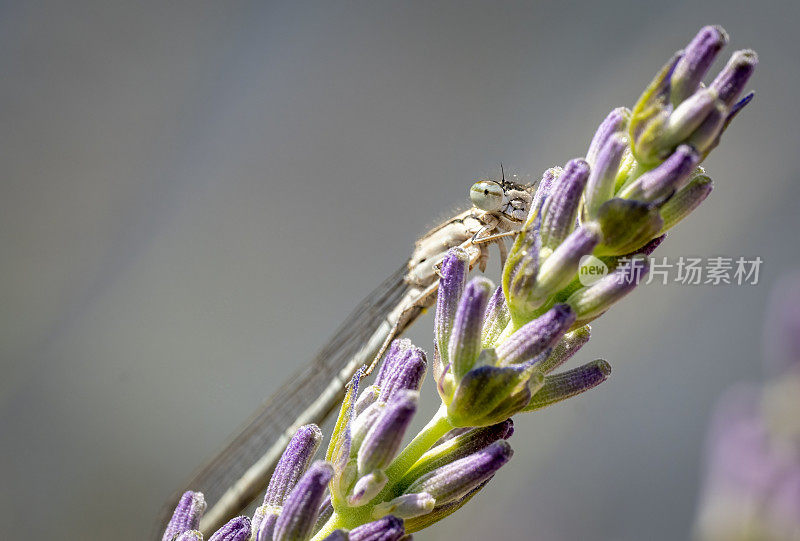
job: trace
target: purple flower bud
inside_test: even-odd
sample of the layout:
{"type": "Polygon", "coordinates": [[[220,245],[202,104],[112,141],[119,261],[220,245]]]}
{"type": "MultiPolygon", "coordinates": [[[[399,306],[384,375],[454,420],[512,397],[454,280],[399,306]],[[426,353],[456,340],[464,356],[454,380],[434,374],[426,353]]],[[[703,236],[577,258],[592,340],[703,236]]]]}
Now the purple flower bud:
{"type": "Polygon", "coordinates": [[[468,283],[461,298],[454,321],[453,328],[448,348],[452,367],[452,371],[456,379],[460,379],[463,375],[473,367],[481,350],[481,332],[484,314],[493,286],[488,279],[478,277],[468,283]]]}
{"type": "Polygon", "coordinates": [[[575,314],[572,308],[565,304],[557,304],[544,314],[520,328],[501,344],[496,349],[500,363],[505,366],[525,363],[531,361],[557,343],[575,321],[575,314]]]}
{"type": "Polygon", "coordinates": [[[420,478],[406,489],[406,494],[419,493],[427,493],[436,499],[437,504],[445,504],[456,500],[462,497],[495,474],[511,457],[513,453],[509,444],[503,440],[492,444],[484,449],[433,471],[420,478]]]}
{"type": "Polygon", "coordinates": [[[567,163],[563,173],[555,183],[548,198],[544,205],[541,230],[542,246],[547,248],[554,249],[567,237],[575,225],[577,212],[583,190],[586,185],[590,171],[587,162],[581,159],[574,159],[567,163]]]}
{"type": "Polygon", "coordinates": [[[198,492],[187,491],[182,495],[162,538],[163,541],[170,541],[178,534],[191,530],[195,530],[199,527],[200,520],[206,508],[206,504],[203,494],[198,492]]]}
{"type": "Polygon", "coordinates": [[[393,516],[388,516],[379,520],[362,525],[355,528],[349,532],[349,537],[350,541],[399,541],[405,534],[403,521],[393,516]]]}
{"type": "Polygon", "coordinates": [[[597,220],[602,231],[602,242],[595,250],[595,255],[620,255],[630,253],[642,247],[660,233],[663,227],[663,221],[656,205],[636,200],[613,198],[602,205],[598,212],[597,220]]]}
{"type": "Polygon", "coordinates": [[[571,358],[589,341],[591,334],[591,326],[585,325],[565,334],[552,350],[550,354],[547,358],[537,365],[537,369],[544,374],[548,374],[564,364],[571,358]]]}
{"type": "Polygon", "coordinates": [[[394,457],[401,443],[406,430],[416,410],[418,393],[411,391],[405,391],[395,396],[393,400],[387,404],[385,409],[381,416],[371,427],[358,451],[358,470],[361,475],[365,475],[373,471],[385,468],[394,457]]]}
{"type": "Polygon", "coordinates": [[[702,174],[696,176],[684,187],[680,190],[672,197],[659,207],[659,212],[663,221],[663,225],[661,231],[662,234],[673,227],[687,216],[704,201],[713,189],[713,184],[710,178],[702,174]]]}
{"type": "Polygon", "coordinates": [[[415,391],[419,390],[425,375],[427,364],[425,353],[406,339],[400,339],[394,341],[384,366],[389,366],[380,382],[375,381],[381,388],[379,400],[383,402],[389,402],[398,392],[409,390],[415,391]]]}
{"type": "Polygon", "coordinates": [[[618,197],[648,202],[654,202],[669,196],[683,187],[699,162],[699,157],[696,151],[687,145],[680,145],[671,156],[656,168],[642,175],[620,193],[618,197]]]}
{"type": "Polygon", "coordinates": [[[351,492],[346,499],[349,506],[354,507],[358,507],[366,504],[379,494],[382,489],[386,486],[388,479],[385,473],[381,470],[377,470],[367,474],[359,479],[354,486],[351,492]]]}
{"type": "Polygon", "coordinates": [[[529,404],[523,411],[527,412],[541,409],[584,392],[600,384],[610,376],[611,367],[605,360],[597,360],[562,373],[546,376],[544,384],[533,396],[529,404]]]}
{"type": "Polygon", "coordinates": [[[333,477],[333,468],[329,463],[319,461],[314,463],[302,477],[289,495],[277,521],[274,536],[274,541],[307,541],[315,525],[318,510],[324,498],[326,486],[333,477]]]}
{"type": "Polygon", "coordinates": [[[640,257],[635,257],[623,263],[607,275],[591,285],[578,290],[567,299],[566,303],[570,305],[577,316],[579,322],[587,322],[597,317],[634,289],[649,270],[649,266],[646,260],[640,257]]]}
{"type": "Polygon", "coordinates": [[[709,68],[720,51],[728,43],[728,35],[721,26],[704,26],[687,46],[682,57],[676,65],[671,78],[671,100],[673,104],[677,104],[689,98],[698,88],[709,68]]]}
{"type": "Polygon", "coordinates": [[[308,468],[321,443],[323,436],[318,426],[311,424],[298,428],[281,457],[275,469],[267,489],[264,499],[263,504],[269,506],[278,507],[283,505],[290,492],[294,489],[298,481],[308,468]]]}
{"type": "Polygon", "coordinates": [[[498,287],[488,302],[485,313],[481,335],[481,348],[486,349],[494,346],[511,319],[510,312],[503,293],[502,287],[498,287]]]}
{"type": "Polygon", "coordinates": [[[547,299],[570,283],[578,270],[583,257],[592,253],[601,241],[602,237],[600,227],[595,223],[587,222],[571,233],[541,264],[534,287],[528,292],[527,299],[529,307],[539,306],[547,299]]]}
{"type": "Polygon", "coordinates": [[[470,429],[433,447],[419,458],[417,462],[404,475],[399,484],[404,485],[409,485],[422,476],[445,465],[468,456],[487,447],[497,441],[509,438],[513,433],[513,422],[510,418],[502,422],[489,426],[470,429]]]}
{"type": "Polygon", "coordinates": [[[203,536],[201,532],[196,530],[191,530],[182,533],[175,537],[173,541],[203,541],[203,536]]]}
{"type": "Polygon", "coordinates": [[[457,248],[449,250],[442,263],[434,326],[435,346],[434,377],[438,380],[445,367],[449,362],[448,346],[459,301],[465,285],[467,273],[469,269],[469,256],[464,250],[457,248]]]}
{"type": "Polygon", "coordinates": [[[629,145],[628,139],[623,133],[613,133],[598,152],[591,169],[584,195],[586,217],[590,219],[595,217],[598,209],[606,201],[614,196],[615,183],[622,157],[629,145]]]}
{"type": "Polygon", "coordinates": [[[431,512],[435,506],[436,501],[429,493],[424,493],[404,494],[387,502],[383,502],[375,506],[373,510],[373,518],[380,518],[388,515],[392,515],[402,519],[417,517],[431,512]]]}
{"type": "Polygon", "coordinates": [[[595,169],[598,165],[601,153],[611,139],[626,131],[630,120],[631,111],[624,107],[613,109],[599,126],[591,142],[586,155],[586,161],[590,165],[591,169],[595,169]]]}
{"type": "Polygon", "coordinates": [[[209,538],[209,541],[244,541],[250,538],[251,534],[251,523],[249,517],[241,516],[232,519],[209,538]]]}
{"type": "Polygon", "coordinates": [[[741,50],[733,53],[731,58],[725,67],[710,85],[710,88],[716,91],[720,99],[729,107],[733,106],[750,78],[758,62],[758,56],[756,52],[752,50],[741,50]]]}

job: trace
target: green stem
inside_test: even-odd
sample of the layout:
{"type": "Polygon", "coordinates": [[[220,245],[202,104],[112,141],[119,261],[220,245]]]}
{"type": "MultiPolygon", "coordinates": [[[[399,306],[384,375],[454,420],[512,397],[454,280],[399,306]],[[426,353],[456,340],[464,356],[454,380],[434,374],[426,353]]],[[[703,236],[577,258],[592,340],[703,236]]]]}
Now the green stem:
{"type": "Polygon", "coordinates": [[[329,519],[318,532],[314,535],[310,541],[321,541],[323,540],[337,529],[344,527],[344,523],[339,515],[335,511],[329,519]]]}
{"type": "Polygon", "coordinates": [[[443,403],[437,412],[429,422],[390,464],[385,471],[390,483],[399,480],[408,470],[424,453],[430,449],[437,440],[454,427],[450,423],[447,418],[447,411],[446,407],[443,403]]]}

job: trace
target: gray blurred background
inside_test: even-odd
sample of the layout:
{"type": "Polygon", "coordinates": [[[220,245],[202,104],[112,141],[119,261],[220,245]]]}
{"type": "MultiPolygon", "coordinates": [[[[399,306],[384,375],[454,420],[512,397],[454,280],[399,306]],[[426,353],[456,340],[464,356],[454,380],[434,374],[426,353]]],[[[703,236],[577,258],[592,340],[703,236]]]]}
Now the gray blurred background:
{"type": "MultiPolygon", "coordinates": [[[[751,85],[758,93],[706,164],[717,186],[709,200],[671,235],[661,255],[762,256],[764,263],[758,286],[644,286],[595,325],[593,339],[577,359],[607,358],[616,369],[609,383],[581,398],[517,420],[514,459],[463,512],[418,537],[422,539],[675,540],[689,536],[702,470],[704,432],[713,402],[731,382],[761,378],[762,319],[771,283],[800,262],[797,246],[800,49],[797,2],[657,2],[361,4],[352,3],[191,2],[151,3],[2,3],[0,20],[2,189],[0,199],[0,517],[3,539],[146,539],[160,505],[299,364],[308,360],[358,300],[405,260],[416,237],[467,199],[468,186],[478,177],[497,175],[500,164],[531,175],[584,153],[596,125],[612,107],[632,104],[658,68],[704,24],[722,23],[733,36],[729,49],[753,47],[762,59],[751,85]]],[[[410,335],[419,345],[430,349],[432,319],[427,315],[410,335]]]]}

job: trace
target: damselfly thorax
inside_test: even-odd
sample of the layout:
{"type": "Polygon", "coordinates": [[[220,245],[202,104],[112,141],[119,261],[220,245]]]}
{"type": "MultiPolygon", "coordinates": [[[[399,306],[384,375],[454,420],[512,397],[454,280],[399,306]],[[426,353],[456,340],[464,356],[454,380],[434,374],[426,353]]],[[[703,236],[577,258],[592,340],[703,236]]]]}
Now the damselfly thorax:
{"type": "Polygon", "coordinates": [[[500,182],[485,180],[474,184],[469,192],[473,207],[431,229],[416,242],[414,251],[407,265],[408,272],[405,278],[407,282],[420,288],[425,288],[438,280],[437,268],[450,248],[461,246],[470,256],[471,266],[478,264],[481,271],[485,270],[488,255],[488,247],[495,242],[500,247],[502,264],[505,260],[506,246],[502,238],[519,230],[526,219],[532,198],[528,187],[504,180],[500,182]]]}
{"type": "MultiPolygon", "coordinates": [[[[215,530],[231,517],[249,505],[266,487],[270,476],[288,441],[299,426],[311,423],[321,424],[338,406],[343,397],[345,387],[359,368],[366,367],[365,374],[370,372],[393,339],[401,335],[434,300],[439,282],[438,267],[449,249],[457,246],[467,251],[471,267],[485,268],[491,244],[498,245],[502,264],[507,253],[506,238],[512,236],[522,228],[530,208],[535,186],[507,180],[503,177],[500,181],[483,180],[474,184],[470,190],[471,208],[456,215],[430,230],[416,242],[414,251],[406,266],[395,273],[363,300],[349,315],[312,361],[304,365],[261,406],[215,458],[197,472],[187,486],[187,490],[202,491],[210,506],[201,523],[201,529],[206,532],[215,530]]],[[[162,526],[173,508],[180,491],[165,507],[162,526]]]]}

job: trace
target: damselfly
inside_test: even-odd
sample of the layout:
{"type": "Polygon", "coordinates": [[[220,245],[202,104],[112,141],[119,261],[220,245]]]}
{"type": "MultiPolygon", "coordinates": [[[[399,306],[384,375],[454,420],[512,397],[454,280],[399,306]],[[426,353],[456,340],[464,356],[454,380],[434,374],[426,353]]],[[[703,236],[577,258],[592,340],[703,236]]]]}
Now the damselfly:
{"type": "MultiPolygon", "coordinates": [[[[416,242],[414,252],[406,265],[393,274],[360,303],[311,362],[297,372],[269,398],[216,457],[196,473],[187,485],[189,489],[203,492],[212,506],[205,514],[201,527],[205,531],[213,531],[246,506],[265,488],[274,467],[288,441],[298,426],[310,423],[320,424],[341,402],[346,384],[360,367],[367,366],[370,371],[391,341],[402,333],[434,300],[438,285],[438,265],[451,247],[460,246],[470,255],[470,268],[476,265],[483,271],[486,267],[489,245],[498,244],[502,263],[508,253],[504,239],[520,230],[526,219],[534,197],[534,185],[519,183],[517,177],[507,180],[503,174],[500,181],[485,180],[475,183],[470,190],[471,208],[456,215],[430,230],[416,242]]],[[[173,500],[165,508],[174,509],[173,500]]]]}

